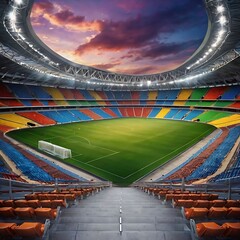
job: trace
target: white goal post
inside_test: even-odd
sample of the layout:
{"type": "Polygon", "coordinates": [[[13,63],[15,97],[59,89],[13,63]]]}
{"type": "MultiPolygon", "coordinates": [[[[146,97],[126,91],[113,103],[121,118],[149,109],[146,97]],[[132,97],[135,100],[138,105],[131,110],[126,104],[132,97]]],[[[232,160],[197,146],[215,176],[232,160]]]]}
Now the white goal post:
{"type": "Polygon", "coordinates": [[[71,150],[51,143],[44,141],[40,140],[38,143],[38,147],[39,149],[48,153],[52,155],[57,156],[63,159],[70,158],[72,157],[71,150]]]}

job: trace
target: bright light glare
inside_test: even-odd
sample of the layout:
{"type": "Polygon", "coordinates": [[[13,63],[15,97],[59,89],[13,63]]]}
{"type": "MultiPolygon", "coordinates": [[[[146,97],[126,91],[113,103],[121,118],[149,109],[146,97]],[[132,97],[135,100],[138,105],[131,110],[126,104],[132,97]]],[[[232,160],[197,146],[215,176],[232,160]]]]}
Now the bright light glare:
{"type": "Polygon", "coordinates": [[[224,7],[221,5],[217,7],[217,9],[218,13],[222,13],[224,11],[224,7]]]}
{"type": "Polygon", "coordinates": [[[14,22],[16,21],[16,16],[14,11],[10,12],[8,16],[11,21],[14,22]]]}
{"type": "Polygon", "coordinates": [[[222,25],[224,25],[227,21],[226,17],[225,16],[221,16],[219,19],[219,23],[222,25]]]}
{"type": "Polygon", "coordinates": [[[17,5],[21,5],[22,4],[22,0],[16,0],[14,1],[17,5]]]}

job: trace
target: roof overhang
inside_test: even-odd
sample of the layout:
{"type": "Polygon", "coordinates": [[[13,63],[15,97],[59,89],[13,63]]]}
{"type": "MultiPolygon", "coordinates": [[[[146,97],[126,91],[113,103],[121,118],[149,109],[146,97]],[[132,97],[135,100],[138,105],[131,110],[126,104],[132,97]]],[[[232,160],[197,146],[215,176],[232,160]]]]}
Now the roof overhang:
{"type": "Polygon", "coordinates": [[[34,0],[9,0],[0,3],[1,15],[0,32],[1,36],[0,41],[1,60],[0,67],[0,75],[4,81],[11,81],[32,84],[93,89],[130,90],[138,90],[194,87],[214,85],[229,85],[238,83],[240,74],[239,64],[240,46],[240,4],[239,0],[221,0],[217,1],[209,0],[205,0],[205,4],[208,17],[208,30],[203,42],[194,54],[181,66],[174,70],[157,74],[145,75],[130,75],[113,73],[78,64],[65,59],[54,52],[43,43],[36,35],[32,28],[30,21],[30,14],[34,0]]]}

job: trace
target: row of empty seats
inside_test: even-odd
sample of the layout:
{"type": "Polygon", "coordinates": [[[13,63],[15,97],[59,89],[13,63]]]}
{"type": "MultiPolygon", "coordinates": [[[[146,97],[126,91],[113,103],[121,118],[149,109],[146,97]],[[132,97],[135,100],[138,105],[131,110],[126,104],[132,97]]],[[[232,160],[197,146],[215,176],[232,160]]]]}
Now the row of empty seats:
{"type": "Polygon", "coordinates": [[[228,208],[222,207],[211,207],[210,209],[202,207],[192,207],[190,208],[184,208],[182,209],[183,215],[187,220],[194,219],[206,219],[204,218],[211,219],[221,219],[225,218],[232,219],[239,219],[240,217],[240,207],[232,207],[228,208]]]}
{"type": "Polygon", "coordinates": [[[191,100],[218,100],[220,99],[225,101],[228,100],[238,100],[239,98],[240,86],[223,87],[191,89],[175,90],[144,91],[110,91],[112,92],[104,91],[98,91],[57,88],[35,86],[14,84],[6,83],[5,84],[1,83],[0,86],[1,93],[0,98],[15,98],[19,99],[28,100],[34,99],[39,100],[39,103],[44,104],[43,100],[59,100],[58,105],[63,105],[68,104],[67,100],[79,100],[100,101],[103,103],[110,100],[115,100],[119,101],[132,100],[144,104],[148,101],[159,104],[169,101],[169,105],[176,104],[175,100],[179,101],[180,105],[185,105],[187,101],[191,105],[191,100]]]}
{"type": "Polygon", "coordinates": [[[191,222],[191,226],[193,239],[234,239],[239,239],[240,233],[240,223],[238,222],[227,222],[220,224],[219,224],[215,222],[201,222],[196,224],[193,219],[191,222]]]}
{"type": "Polygon", "coordinates": [[[25,222],[19,225],[15,224],[17,223],[4,222],[0,222],[0,236],[2,236],[4,240],[5,239],[20,239],[18,238],[27,239],[44,238],[44,237],[46,234],[50,224],[47,220],[44,224],[39,222],[25,222]]]}
{"type": "Polygon", "coordinates": [[[1,207],[22,208],[26,208],[28,207],[33,208],[37,208],[41,207],[50,208],[56,209],[58,206],[66,208],[68,205],[66,201],[66,199],[62,199],[44,200],[40,200],[36,199],[32,200],[18,199],[20,200],[0,200],[0,209],[1,207]]]}
{"type": "Polygon", "coordinates": [[[188,208],[195,207],[202,208],[221,207],[229,208],[232,207],[240,207],[240,201],[236,200],[225,200],[221,199],[211,200],[195,200],[188,198],[189,199],[184,198],[180,199],[173,199],[172,203],[173,207],[181,207],[188,208]]]}
{"type": "Polygon", "coordinates": [[[43,219],[50,219],[52,220],[56,218],[59,213],[59,209],[56,209],[41,207],[35,209],[30,207],[19,207],[15,208],[9,207],[0,207],[0,218],[4,219],[6,218],[10,218],[29,219],[34,219],[38,218],[43,219]]]}

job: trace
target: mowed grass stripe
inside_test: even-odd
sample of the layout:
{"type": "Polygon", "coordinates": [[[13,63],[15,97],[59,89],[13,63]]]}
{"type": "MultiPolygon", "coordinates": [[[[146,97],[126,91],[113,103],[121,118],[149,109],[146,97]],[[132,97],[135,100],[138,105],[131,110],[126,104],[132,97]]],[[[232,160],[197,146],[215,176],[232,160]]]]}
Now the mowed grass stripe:
{"type": "Polygon", "coordinates": [[[86,122],[67,124],[41,128],[26,129],[10,132],[9,135],[19,141],[36,148],[39,140],[45,140],[72,150],[73,158],[62,161],[80,168],[120,185],[127,185],[147,174],[193,145],[213,131],[215,127],[205,124],[190,122],[153,119],[127,118],[122,119],[116,119],[86,122]]]}

